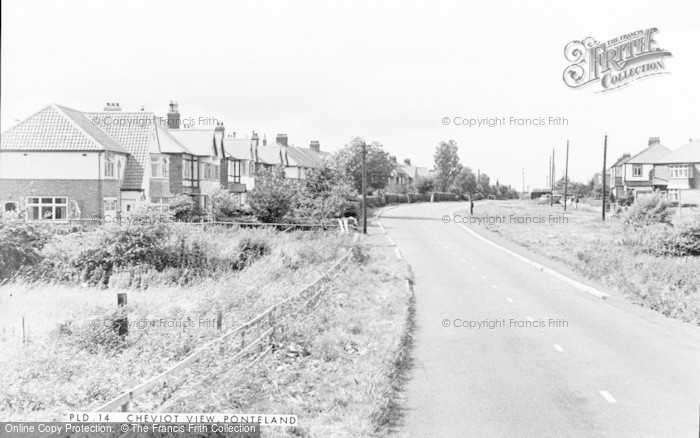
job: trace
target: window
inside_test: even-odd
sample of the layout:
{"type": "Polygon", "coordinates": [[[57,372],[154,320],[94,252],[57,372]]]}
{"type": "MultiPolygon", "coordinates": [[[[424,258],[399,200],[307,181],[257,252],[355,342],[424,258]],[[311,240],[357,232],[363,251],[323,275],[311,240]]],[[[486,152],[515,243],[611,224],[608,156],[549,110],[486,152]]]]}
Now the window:
{"type": "Polygon", "coordinates": [[[117,212],[117,198],[104,198],[103,203],[104,217],[107,218],[115,217],[117,212]]]}
{"type": "Polygon", "coordinates": [[[104,173],[104,177],[107,178],[115,178],[115,159],[113,154],[108,154],[105,155],[104,173]]]}
{"type": "Polygon", "coordinates": [[[27,198],[27,220],[40,220],[63,221],[67,220],[67,198],[63,197],[35,197],[31,198],[27,198]]]}
{"type": "Polygon", "coordinates": [[[220,179],[220,166],[218,165],[212,165],[213,169],[213,176],[212,174],[213,179],[219,181],[220,179]]]}
{"type": "Polygon", "coordinates": [[[169,210],[170,198],[164,197],[152,197],[151,200],[152,203],[155,204],[161,208],[159,209],[163,212],[168,212],[169,210]]]}
{"type": "Polygon", "coordinates": [[[642,165],[640,164],[634,164],[633,167],[633,176],[636,177],[641,177],[642,175],[642,165]]]}
{"type": "Polygon", "coordinates": [[[679,189],[669,189],[668,192],[668,199],[673,202],[678,202],[679,200],[679,189]]]}
{"type": "Polygon", "coordinates": [[[691,166],[687,165],[669,165],[669,178],[679,179],[683,179],[692,178],[693,176],[692,170],[693,170],[691,166]]]}
{"type": "Polygon", "coordinates": [[[17,210],[17,203],[15,202],[6,202],[4,205],[4,211],[7,212],[12,212],[17,210]]]}
{"type": "Polygon", "coordinates": [[[169,173],[168,171],[169,161],[167,157],[156,155],[151,156],[152,176],[154,178],[168,178],[169,173]]]}
{"type": "Polygon", "coordinates": [[[230,161],[229,162],[229,173],[233,178],[232,177],[232,182],[236,183],[240,183],[241,179],[241,161],[239,160],[232,160],[230,161]]]}
{"type": "Polygon", "coordinates": [[[193,171],[192,167],[193,163],[191,159],[189,158],[183,158],[183,179],[189,179],[191,180],[193,175],[193,171]]]}

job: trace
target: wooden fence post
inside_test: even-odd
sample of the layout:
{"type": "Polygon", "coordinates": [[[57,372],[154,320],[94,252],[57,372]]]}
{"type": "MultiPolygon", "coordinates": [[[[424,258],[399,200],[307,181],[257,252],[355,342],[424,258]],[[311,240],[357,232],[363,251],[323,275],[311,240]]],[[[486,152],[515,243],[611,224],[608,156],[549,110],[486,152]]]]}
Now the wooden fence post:
{"type": "MultiPolygon", "coordinates": [[[[117,332],[119,336],[124,336],[128,335],[128,318],[124,317],[125,318],[120,318],[115,320],[114,327],[117,332]]],[[[127,293],[118,293],[117,295],[118,307],[125,307],[127,304],[127,293]]]]}

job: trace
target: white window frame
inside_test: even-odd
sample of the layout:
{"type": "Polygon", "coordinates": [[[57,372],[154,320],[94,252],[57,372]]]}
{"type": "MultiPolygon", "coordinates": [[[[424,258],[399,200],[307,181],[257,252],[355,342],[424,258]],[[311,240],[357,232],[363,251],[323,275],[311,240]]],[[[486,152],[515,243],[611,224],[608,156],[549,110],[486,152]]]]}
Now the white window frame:
{"type": "Polygon", "coordinates": [[[169,174],[168,167],[169,169],[169,161],[167,157],[159,155],[151,155],[151,166],[152,178],[168,178],[169,174]]]}
{"type": "Polygon", "coordinates": [[[668,196],[669,201],[676,202],[678,202],[680,198],[680,190],[678,189],[668,189],[667,198],[668,196]]]}
{"type": "Polygon", "coordinates": [[[26,216],[27,221],[40,221],[63,222],[68,222],[68,196],[32,196],[26,198],[27,211],[26,216]],[[62,208],[64,209],[64,217],[60,219],[56,219],[56,210],[62,208]],[[43,209],[51,208],[51,218],[44,218],[43,209]],[[37,219],[31,217],[31,213],[34,208],[38,208],[39,218],[37,219]],[[43,199],[51,199],[51,203],[44,203],[43,199]],[[64,202],[56,202],[56,201],[63,198],[64,202]],[[37,202],[32,202],[33,198],[37,200],[37,202]]]}
{"type": "Polygon", "coordinates": [[[109,216],[112,217],[116,216],[116,215],[118,211],[118,205],[117,198],[115,197],[106,197],[108,198],[103,198],[103,206],[104,216],[106,219],[109,212],[115,216],[109,216]],[[108,209],[108,203],[113,205],[115,207],[112,209],[108,209]]]}
{"type": "Polygon", "coordinates": [[[632,173],[633,177],[642,177],[643,175],[643,165],[641,164],[633,164],[632,167],[632,173]]]}
{"type": "Polygon", "coordinates": [[[115,158],[114,154],[108,153],[105,155],[104,168],[104,178],[116,179],[115,168],[115,158]]]}
{"type": "Polygon", "coordinates": [[[688,179],[693,177],[693,169],[691,165],[685,164],[679,165],[669,165],[669,179],[688,179]]]}

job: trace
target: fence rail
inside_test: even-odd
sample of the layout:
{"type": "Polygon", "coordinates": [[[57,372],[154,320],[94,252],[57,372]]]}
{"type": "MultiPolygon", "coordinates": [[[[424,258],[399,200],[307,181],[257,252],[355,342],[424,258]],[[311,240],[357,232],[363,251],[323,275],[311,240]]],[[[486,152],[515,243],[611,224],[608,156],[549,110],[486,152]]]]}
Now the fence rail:
{"type": "Polygon", "coordinates": [[[322,281],[329,278],[334,271],[352,255],[351,248],[340,258],[332,264],[330,268],[295,294],[273,305],[248,321],[217,338],[208,342],[180,361],[163,372],[119,395],[95,410],[95,412],[105,412],[118,410],[123,412],[127,412],[135,398],[159,387],[163,387],[170,376],[186,368],[198,360],[214,346],[239,335],[241,340],[240,349],[227,363],[233,364],[249,354],[257,347],[261,346],[261,352],[253,362],[254,363],[272,349],[271,339],[279,323],[275,317],[276,312],[302,298],[304,303],[299,307],[312,305],[319,297],[323,289],[322,281]],[[246,344],[246,334],[257,326],[259,336],[246,344]],[[264,348],[265,341],[271,344],[264,348]],[[268,328],[263,328],[266,324],[268,328]]]}

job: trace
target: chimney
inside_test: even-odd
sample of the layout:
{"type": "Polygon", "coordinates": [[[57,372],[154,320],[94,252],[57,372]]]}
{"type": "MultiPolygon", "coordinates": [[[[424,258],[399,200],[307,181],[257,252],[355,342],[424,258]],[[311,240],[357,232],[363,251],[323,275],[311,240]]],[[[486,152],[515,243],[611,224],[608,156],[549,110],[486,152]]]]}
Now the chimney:
{"type": "Polygon", "coordinates": [[[649,140],[649,146],[653,145],[651,144],[659,143],[660,141],[659,137],[650,137],[649,140]]]}
{"type": "Polygon", "coordinates": [[[264,134],[263,141],[262,145],[265,146],[267,145],[266,134],[264,134]]]}
{"type": "Polygon", "coordinates": [[[411,166],[411,162],[410,158],[406,158],[405,160],[404,158],[404,162],[407,166],[411,166]]]}
{"type": "Polygon", "coordinates": [[[180,129],[180,114],[178,110],[178,103],[176,102],[170,101],[168,114],[167,115],[167,123],[169,129],[180,129]]]}
{"type": "Polygon", "coordinates": [[[389,157],[390,161],[394,162],[398,161],[397,160],[396,156],[392,156],[390,155],[389,157]]]}
{"type": "Polygon", "coordinates": [[[277,134],[276,141],[276,143],[280,144],[284,146],[288,146],[288,138],[287,134],[277,134]]]}
{"type": "Polygon", "coordinates": [[[316,153],[320,153],[320,142],[318,141],[311,141],[310,144],[310,149],[316,152],[316,153]]]}
{"type": "Polygon", "coordinates": [[[259,143],[259,137],[258,135],[254,130],[251,137],[251,141],[254,146],[257,147],[259,143]]]}
{"type": "Polygon", "coordinates": [[[121,111],[121,108],[119,107],[119,103],[113,103],[107,102],[105,107],[104,110],[105,111],[121,111]]]}
{"type": "MultiPolygon", "coordinates": [[[[225,129],[224,127],[224,123],[223,122],[219,123],[217,121],[215,128],[215,132],[221,132],[223,133],[225,129]]],[[[234,136],[235,138],[235,134],[234,132],[234,136]]]]}

